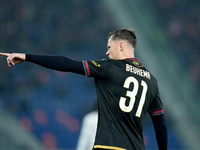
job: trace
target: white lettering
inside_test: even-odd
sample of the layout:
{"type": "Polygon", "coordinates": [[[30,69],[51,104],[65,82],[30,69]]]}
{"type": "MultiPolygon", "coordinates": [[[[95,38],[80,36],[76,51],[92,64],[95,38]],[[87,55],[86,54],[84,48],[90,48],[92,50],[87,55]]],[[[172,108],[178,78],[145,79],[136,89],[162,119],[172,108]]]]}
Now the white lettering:
{"type": "Polygon", "coordinates": [[[140,76],[148,78],[150,81],[150,73],[147,71],[133,66],[128,64],[126,64],[126,71],[129,72],[133,73],[140,76]]]}

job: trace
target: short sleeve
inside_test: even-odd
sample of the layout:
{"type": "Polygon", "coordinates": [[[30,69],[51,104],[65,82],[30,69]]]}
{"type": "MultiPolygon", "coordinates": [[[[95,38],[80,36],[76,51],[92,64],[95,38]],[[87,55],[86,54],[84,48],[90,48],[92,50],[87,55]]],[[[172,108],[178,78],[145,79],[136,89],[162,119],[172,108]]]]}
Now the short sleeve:
{"type": "Polygon", "coordinates": [[[95,61],[83,61],[84,71],[85,69],[85,75],[88,77],[102,77],[102,78],[106,76],[108,73],[110,69],[111,65],[111,64],[110,60],[99,60],[95,61]]]}

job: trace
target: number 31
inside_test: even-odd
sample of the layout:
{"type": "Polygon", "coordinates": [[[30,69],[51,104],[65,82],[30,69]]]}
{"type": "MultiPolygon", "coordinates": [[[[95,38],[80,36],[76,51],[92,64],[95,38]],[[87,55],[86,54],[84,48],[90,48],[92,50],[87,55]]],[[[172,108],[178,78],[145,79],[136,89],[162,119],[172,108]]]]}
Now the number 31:
{"type": "MultiPolygon", "coordinates": [[[[130,97],[130,101],[128,106],[125,105],[127,99],[124,97],[120,97],[119,105],[121,110],[125,112],[129,112],[132,111],[135,101],[137,93],[138,93],[139,85],[138,80],[136,78],[132,77],[128,77],[125,81],[123,86],[128,89],[131,83],[133,83],[134,84],[133,89],[132,91],[127,90],[126,95],[126,96],[130,97]]],[[[141,82],[141,86],[143,86],[143,88],[139,103],[135,116],[138,117],[142,116],[141,115],[143,106],[145,102],[147,90],[148,88],[146,82],[142,80],[141,82]]]]}

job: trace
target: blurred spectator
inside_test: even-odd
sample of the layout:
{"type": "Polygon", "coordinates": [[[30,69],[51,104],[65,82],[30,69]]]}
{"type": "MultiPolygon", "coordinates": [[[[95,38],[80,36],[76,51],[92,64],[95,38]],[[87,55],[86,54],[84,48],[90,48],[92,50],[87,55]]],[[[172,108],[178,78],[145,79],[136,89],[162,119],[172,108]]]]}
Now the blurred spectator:
{"type": "Polygon", "coordinates": [[[77,146],[77,150],[91,150],[93,147],[96,133],[97,125],[98,115],[97,106],[96,109],[93,111],[89,113],[84,116],[82,125],[80,134],[77,146]]]}

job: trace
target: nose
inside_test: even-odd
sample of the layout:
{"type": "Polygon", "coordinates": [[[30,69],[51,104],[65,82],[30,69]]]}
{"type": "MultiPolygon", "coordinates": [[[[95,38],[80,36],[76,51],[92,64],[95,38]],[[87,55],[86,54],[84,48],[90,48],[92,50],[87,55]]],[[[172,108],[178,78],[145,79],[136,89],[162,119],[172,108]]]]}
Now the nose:
{"type": "Polygon", "coordinates": [[[106,55],[108,56],[110,53],[109,49],[108,51],[107,49],[106,55]]]}

